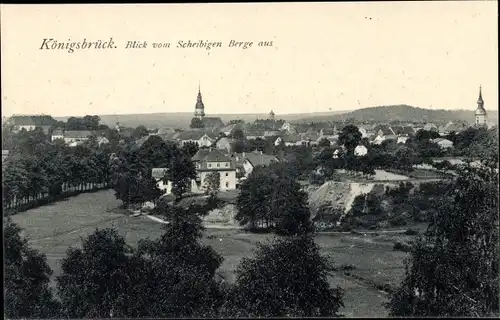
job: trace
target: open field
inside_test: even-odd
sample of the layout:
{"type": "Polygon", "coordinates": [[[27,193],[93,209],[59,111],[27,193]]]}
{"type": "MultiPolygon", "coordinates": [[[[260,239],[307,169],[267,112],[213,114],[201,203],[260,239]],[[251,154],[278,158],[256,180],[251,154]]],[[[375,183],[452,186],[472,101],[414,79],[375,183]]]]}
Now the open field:
{"type": "MultiPolygon", "coordinates": [[[[83,238],[89,235],[98,228],[115,227],[126,239],[127,243],[135,246],[140,239],[158,237],[162,232],[162,224],[144,216],[128,217],[113,210],[121,203],[115,199],[112,191],[108,190],[89,194],[82,194],[68,200],[34,209],[12,216],[12,220],[22,227],[31,247],[38,249],[47,255],[48,261],[54,272],[53,278],[60,274],[60,262],[69,246],[78,246],[83,238]]],[[[330,279],[332,285],[341,286],[345,291],[345,307],[340,311],[347,317],[371,316],[387,317],[387,312],[382,304],[386,302],[387,294],[375,288],[375,284],[395,286],[400,282],[404,273],[403,260],[407,253],[392,250],[393,242],[389,236],[337,234],[321,234],[316,237],[324,254],[331,255],[336,267],[350,264],[355,266],[350,275],[345,275],[343,271],[336,272],[330,279]]],[[[242,257],[251,256],[257,242],[272,239],[273,235],[251,234],[236,230],[218,230],[208,229],[203,241],[213,246],[215,250],[224,256],[224,261],[220,269],[220,275],[228,281],[234,281],[234,272],[242,257]],[[215,237],[206,237],[211,234],[215,237]]]]}

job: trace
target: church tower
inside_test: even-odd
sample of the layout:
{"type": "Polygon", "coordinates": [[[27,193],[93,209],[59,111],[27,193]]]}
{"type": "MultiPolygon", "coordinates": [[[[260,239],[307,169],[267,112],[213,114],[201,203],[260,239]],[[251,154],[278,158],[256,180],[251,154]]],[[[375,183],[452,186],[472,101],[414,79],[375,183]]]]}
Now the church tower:
{"type": "Polygon", "coordinates": [[[269,114],[269,119],[274,121],[275,119],[275,114],[272,109],[269,114]]]}
{"type": "Polygon", "coordinates": [[[482,97],[481,86],[479,88],[479,97],[477,103],[478,106],[475,112],[475,126],[481,127],[482,126],[486,126],[486,118],[487,114],[485,109],[484,108],[484,102],[482,97]]]}
{"type": "Polygon", "coordinates": [[[200,84],[198,93],[197,100],[195,107],[195,117],[201,120],[202,120],[205,115],[204,109],[204,105],[202,99],[201,91],[200,88],[200,84]]]}

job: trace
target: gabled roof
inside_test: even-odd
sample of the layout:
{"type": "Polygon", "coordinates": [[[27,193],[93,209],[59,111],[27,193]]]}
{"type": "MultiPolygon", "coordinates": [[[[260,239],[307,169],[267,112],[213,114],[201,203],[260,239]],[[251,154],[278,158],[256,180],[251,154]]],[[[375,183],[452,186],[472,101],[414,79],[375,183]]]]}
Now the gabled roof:
{"type": "Polygon", "coordinates": [[[218,127],[222,127],[225,125],[220,117],[204,117],[201,122],[205,128],[218,127]]]}
{"type": "Polygon", "coordinates": [[[174,139],[182,141],[191,140],[199,140],[205,135],[212,139],[214,139],[218,136],[214,133],[212,132],[207,132],[199,130],[195,130],[191,131],[186,131],[180,132],[172,137],[174,139]]]}
{"type": "Polygon", "coordinates": [[[252,166],[256,167],[257,166],[267,166],[274,162],[278,162],[278,159],[273,155],[269,155],[258,152],[250,152],[252,153],[248,153],[245,155],[245,159],[252,164],[252,166]]]}
{"type": "Polygon", "coordinates": [[[384,136],[392,135],[396,134],[391,130],[391,128],[387,126],[382,126],[380,127],[379,127],[378,131],[382,131],[382,132],[384,136]]]}
{"type": "Polygon", "coordinates": [[[404,131],[403,127],[401,126],[391,126],[391,128],[390,128],[394,134],[398,135],[403,133],[404,131]]]}
{"type": "Polygon", "coordinates": [[[401,133],[406,134],[412,134],[416,133],[415,128],[412,126],[403,126],[402,129],[403,127],[403,132],[401,133]]]}
{"type": "Polygon", "coordinates": [[[153,168],[152,171],[152,177],[157,180],[162,179],[164,177],[168,170],[167,168],[153,168]]]}
{"type": "Polygon", "coordinates": [[[323,136],[333,136],[335,134],[334,129],[330,128],[326,128],[322,129],[322,132],[323,136]]]}
{"type": "Polygon", "coordinates": [[[64,130],[62,129],[56,129],[52,132],[52,136],[63,136],[64,134],[64,130]]]}
{"type": "Polygon", "coordinates": [[[298,135],[286,135],[282,137],[283,141],[286,142],[291,143],[295,143],[299,141],[300,139],[298,135]]]}
{"type": "Polygon", "coordinates": [[[87,137],[95,135],[96,134],[92,131],[88,130],[75,130],[73,131],[65,131],[64,133],[64,137],[67,138],[87,138],[87,137]]]}
{"type": "Polygon", "coordinates": [[[210,150],[211,149],[200,149],[192,158],[193,161],[200,163],[200,167],[197,168],[197,170],[202,171],[222,171],[235,170],[235,165],[234,161],[224,154],[218,150],[214,149],[210,150]],[[212,162],[221,163],[221,165],[216,167],[208,166],[208,163],[214,163],[212,162]],[[221,166],[225,163],[229,163],[229,166],[221,166]]]}
{"type": "Polygon", "coordinates": [[[23,125],[46,126],[50,126],[54,125],[58,122],[49,115],[15,115],[11,117],[8,121],[14,125],[23,126],[23,125]]]}

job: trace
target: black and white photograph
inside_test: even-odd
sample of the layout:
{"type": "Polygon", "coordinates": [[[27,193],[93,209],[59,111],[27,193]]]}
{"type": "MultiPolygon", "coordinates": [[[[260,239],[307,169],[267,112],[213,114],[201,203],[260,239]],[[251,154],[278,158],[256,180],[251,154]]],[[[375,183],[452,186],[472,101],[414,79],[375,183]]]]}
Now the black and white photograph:
{"type": "Polygon", "coordinates": [[[346,318],[453,317],[500,318],[499,291],[498,16],[498,1],[349,1],[331,2],[120,4],[0,4],[2,149],[3,312],[5,319],[273,318],[346,318]]]}

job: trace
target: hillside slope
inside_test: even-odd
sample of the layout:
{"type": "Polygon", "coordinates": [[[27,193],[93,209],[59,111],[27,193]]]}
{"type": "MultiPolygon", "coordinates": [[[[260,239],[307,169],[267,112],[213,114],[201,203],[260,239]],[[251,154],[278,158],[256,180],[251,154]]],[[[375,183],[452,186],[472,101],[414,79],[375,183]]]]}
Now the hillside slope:
{"type": "MultiPolygon", "coordinates": [[[[310,121],[319,121],[323,120],[340,121],[347,119],[352,118],[358,121],[367,121],[386,122],[396,120],[407,122],[420,121],[440,123],[446,123],[449,121],[464,121],[470,124],[474,122],[474,110],[473,106],[470,110],[454,110],[432,109],[428,109],[404,105],[392,105],[390,106],[380,106],[360,109],[340,114],[328,116],[327,115],[306,117],[301,120],[310,121]]],[[[488,114],[488,120],[498,124],[498,110],[487,110],[488,114]]]]}

